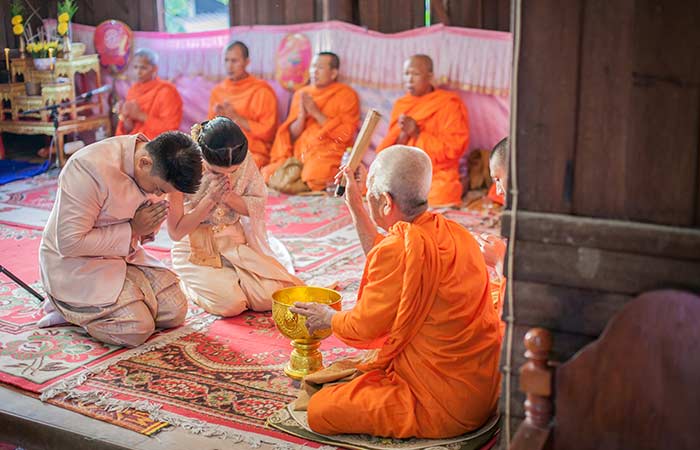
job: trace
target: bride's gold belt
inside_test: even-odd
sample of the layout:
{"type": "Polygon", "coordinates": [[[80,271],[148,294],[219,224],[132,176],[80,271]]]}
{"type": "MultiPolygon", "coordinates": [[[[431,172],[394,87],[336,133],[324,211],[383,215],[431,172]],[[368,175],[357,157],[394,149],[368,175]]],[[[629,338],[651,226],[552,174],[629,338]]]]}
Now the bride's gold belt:
{"type": "Polygon", "coordinates": [[[193,232],[189,234],[190,250],[189,261],[196,265],[219,268],[223,267],[222,261],[214,236],[213,226],[208,224],[200,224],[193,232]]]}

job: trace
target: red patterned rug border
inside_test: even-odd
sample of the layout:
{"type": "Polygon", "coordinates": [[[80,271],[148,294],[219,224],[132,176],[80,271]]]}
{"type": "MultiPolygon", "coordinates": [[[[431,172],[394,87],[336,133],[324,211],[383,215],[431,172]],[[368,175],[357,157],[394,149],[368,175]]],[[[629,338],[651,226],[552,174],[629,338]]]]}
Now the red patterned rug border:
{"type": "Polygon", "coordinates": [[[89,375],[94,374],[106,369],[119,362],[159,348],[169,344],[182,337],[201,330],[207,327],[215,321],[221,318],[217,316],[205,315],[200,318],[196,319],[192,322],[177,329],[156,337],[150,341],[136,348],[126,350],[100,363],[89,366],[85,366],[81,371],[63,379],[41,390],[40,400],[46,401],[60,394],[68,394],[72,390],[85,383],[89,375]]]}
{"type": "MultiPolygon", "coordinates": [[[[285,449],[295,448],[299,450],[322,447],[322,445],[286,434],[270,428],[257,427],[247,424],[236,422],[235,428],[219,423],[213,423],[180,415],[169,408],[167,404],[159,404],[146,400],[139,400],[127,394],[115,394],[98,391],[82,391],[81,386],[87,382],[89,376],[105,370],[120,362],[168,345],[179,339],[207,328],[220,317],[204,316],[201,320],[184,326],[180,329],[158,337],[143,346],[125,351],[113,358],[85,369],[81,372],[45,388],[41,393],[40,400],[63,407],[65,402],[56,402],[51,400],[62,394],[63,399],[90,404],[111,411],[116,411],[130,409],[146,413],[156,422],[161,421],[186,430],[191,433],[207,437],[216,437],[235,443],[247,444],[251,448],[258,448],[263,443],[272,445],[276,448],[285,449]]],[[[79,408],[73,410],[80,412],[79,408]]]]}

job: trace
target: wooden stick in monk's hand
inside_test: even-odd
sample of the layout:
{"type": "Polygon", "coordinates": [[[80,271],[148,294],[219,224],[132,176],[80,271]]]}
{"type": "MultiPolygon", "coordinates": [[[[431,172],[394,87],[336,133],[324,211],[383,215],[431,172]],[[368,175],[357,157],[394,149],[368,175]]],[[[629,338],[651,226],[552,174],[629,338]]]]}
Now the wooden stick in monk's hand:
{"type": "MultiPolygon", "coordinates": [[[[348,164],[353,174],[361,162],[370,143],[372,136],[381,117],[381,115],[376,109],[370,109],[367,114],[353,146],[348,164]]],[[[338,197],[342,197],[345,192],[345,180],[342,176],[340,182],[337,186],[335,194],[338,197]]]]}

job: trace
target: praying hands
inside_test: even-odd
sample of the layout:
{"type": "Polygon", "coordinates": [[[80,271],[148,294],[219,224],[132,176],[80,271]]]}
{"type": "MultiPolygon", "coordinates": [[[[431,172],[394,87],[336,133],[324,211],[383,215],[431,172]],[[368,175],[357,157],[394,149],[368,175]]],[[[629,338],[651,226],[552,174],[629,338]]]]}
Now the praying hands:
{"type": "Polygon", "coordinates": [[[123,103],[119,110],[119,118],[122,122],[124,130],[129,134],[134,128],[135,122],[144,122],[148,116],[143,112],[141,111],[138,105],[135,101],[131,100],[123,103]]]}
{"type": "Polygon", "coordinates": [[[213,206],[222,201],[237,213],[244,216],[249,216],[248,205],[242,196],[233,192],[229,175],[218,174],[207,188],[208,193],[204,198],[204,204],[213,206]]]}
{"type": "Polygon", "coordinates": [[[215,177],[209,185],[206,196],[205,196],[204,200],[214,205],[218,203],[223,197],[225,195],[229,193],[231,188],[230,180],[228,176],[222,174],[215,177]]]}
{"type": "Polygon", "coordinates": [[[249,131],[250,127],[247,119],[236,111],[235,107],[227,101],[224,101],[223,103],[215,105],[214,110],[215,114],[219,116],[223,116],[228,118],[239,125],[240,127],[249,131]]]}
{"type": "Polygon", "coordinates": [[[215,112],[218,116],[222,116],[227,117],[233,121],[236,122],[240,116],[232,105],[227,101],[215,105],[215,112]]]}
{"type": "Polygon", "coordinates": [[[122,106],[120,111],[120,115],[126,120],[136,121],[143,122],[147,119],[146,113],[141,110],[137,102],[130,100],[125,102],[122,106]]]}
{"type": "Polygon", "coordinates": [[[136,211],[133,218],[129,221],[132,231],[132,236],[137,236],[141,239],[155,233],[167,216],[168,210],[168,202],[164,200],[153,204],[150,200],[140,206],[136,211]]]}
{"type": "Polygon", "coordinates": [[[410,138],[417,138],[420,132],[417,122],[411,117],[407,115],[403,114],[398,117],[398,125],[401,130],[398,138],[396,143],[402,145],[407,143],[410,138]]]}
{"type": "Polygon", "coordinates": [[[301,104],[300,113],[302,109],[307,114],[311,115],[319,124],[323,125],[327,120],[327,118],[322,112],[311,96],[311,95],[306,92],[301,92],[301,104]]]}

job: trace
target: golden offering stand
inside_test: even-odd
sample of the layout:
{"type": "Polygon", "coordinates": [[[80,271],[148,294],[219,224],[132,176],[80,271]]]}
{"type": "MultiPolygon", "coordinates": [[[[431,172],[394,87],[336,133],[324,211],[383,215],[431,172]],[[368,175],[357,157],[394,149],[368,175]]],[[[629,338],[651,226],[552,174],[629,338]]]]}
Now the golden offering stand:
{"type": "Polygon", "coordinates": [[[341,294],[334,290],[319,287],[305,286],[296,286],[279,290],[273,293],[272,316],[277,327],[284,336],[292,340],[291,344],[294,348],[290,355],[290,359],[284,369],[285,374],[291,378],[297,380],[302,380],[305,376],[323,369],[322,355],[319,349],[321,341],[332,334],[331,329],[317,330],[311,336],[308,332],[305,322],[305,317],[292,312],[288,309],[297,302],[311,302],[325,304],[339,311],[341,307],[341,294]]]}
{"type": "Polygon", "coordinates": [[[99,88],[102,84],[98,54],[77,56],[73,55],[68,59],[56,58],[52,70],[38,70],[34,67],[32,58],[12,58],[10,66],[10,83],[0,84],[0,97],[2,101],[0,111],[0,133],[7,132],[18,134],[42,134],[50,136],[56,133],[56,145],[59,167],[64,166],[66,159],[63,143],[66,134],[97,129],[103,127],[108,135],[111,130],[111,123],[108,116],[104,111],[103,103],[99,94],[95,96],[96,101],[79,105],[73,104],[56,109],[60,119],[68,116],[68,120],[59,120],[59,126],[55,129],[50,117],[50,112],[46,110],[39,113],[26,115],[22,112],[73,101],[76,97],[75,78],[77,74],[86,74],[94,70],[96,77],[96,83],[99,88]],[[27,83],[36,85],[41,84],[40,92],[28,92],[27,83]],[[59,78],[65,78],[66,82],[59,82],[59,78]],[[85,112],[90,115],[80,115],[85,112]]]}

